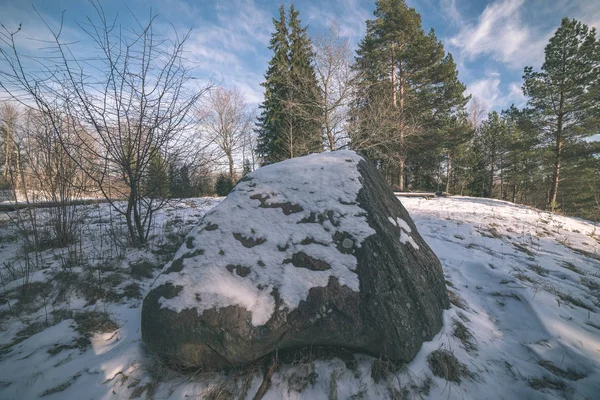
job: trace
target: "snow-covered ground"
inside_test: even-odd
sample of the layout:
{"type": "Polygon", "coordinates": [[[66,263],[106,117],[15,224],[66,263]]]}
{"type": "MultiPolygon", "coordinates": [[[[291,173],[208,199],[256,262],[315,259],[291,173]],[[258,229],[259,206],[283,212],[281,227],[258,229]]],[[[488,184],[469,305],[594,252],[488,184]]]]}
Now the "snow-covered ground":
{"type": "MultiPolygon", "coordinates": [[[[566,398],[598,398],[600,387],[600,231],[591,222],[558,216],[505,202],[477,198],[455,197],[430,199],[401,198],[422,235],[441,260],[453,304],[444,314],[444,327],[432,341],[425,343],[413,361],[403,367],[358,354],[354,360],[335,358],[315,360],[306,357],[278,368],[263,399],[302,399],[451,398],[463,399],[566,398]],[[444,373],[429,355],[440,348],[449,351],[459,361],[444,373]],[[453,382],[433,374],[450,376],[453,382]]],[[[11,224],[6,215],[0,215],[0,261],[3,281],[0,292],[0,399],[14,399],[203,398],[222,399],[253,398],[264,377],[258,367],[224,374],[169,371],[142,347],[140,327],[141,300],[185,233],[219,200],[197,199],[176,203],[161,212],[153,228],[154,235],[148,249],[119,251],[106,232],[113,230],[116,240],[123,227],[105,204],[88,206],[80,243],[69,249],[49,249],[43,252],[37,265],[44,268],[32,274],[33,288],[27,296],[20,294],[21,279],[12,280],[3,263],[7,263],[17,276],[24,266],[20,245],[11,234],[11,224]]]]}

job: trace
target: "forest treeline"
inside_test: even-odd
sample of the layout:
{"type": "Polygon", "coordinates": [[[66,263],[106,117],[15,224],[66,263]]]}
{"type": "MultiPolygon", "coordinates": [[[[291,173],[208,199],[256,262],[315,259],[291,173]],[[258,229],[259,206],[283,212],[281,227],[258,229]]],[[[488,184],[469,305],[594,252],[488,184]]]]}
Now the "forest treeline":
{"type": "MultiPolygon", "coordinates": [[[[366,34],[354,50],[336,26],[315,37],[310,37],[296,7],[281,8],[274,20],[269,48],[272,54],[263,81],[264,99],[256,112],[238,89],[221,87],[199,79],[184,54],[190,31],[167,40],[153,31],[156,15],[130,29],[116,29],[119,22],[106,15],[100,2],[92,2],[92,15],[80,26],[81,34],[97,48],[92,60],[79,55],[77,45],[64,38],[61,28],[48,27],[50,39],[44,39],[44,51],[32,52],[20,45],[21,26],[0,30],[0,87],[10,97],[0,106],[0,186],[25,202],[45,199],[67,204],[69,200],[87,197],[104,197],[126,221],[130,239],[135,245],[146,242],[154,213],[175,198],[215,193],[226,194],[238,179],[259,166],[310,153],[349,148],[371,159],[396,190],[435,190],[454,194],[498,198],[597,220],[600,216],[600,142],[592,137],[600,131],[600,45],[595,29],[565,17],[546,47],[543,66],[524,66],[523,92],[528,101],[523,108],[512,106],[500,112],[484,109],[479,99],[468,97],[454,61],[432,29],[425,32],[420,15],[402,0],[377,0],[373,19],[366,21],[366,34]]],[[[57,214],[56,235],[69,242],[74,218],[66,206],[57,214]]]]}
{"type": "Polygon", "coordinates": [[[425,31],[419,14],[402,0],[378,0],[373,19],[367,21],[366,33],[354,55],[335,31],[327,38],[318,37],[313,44],[299,23],[298,13],[292,6],[287,14],[282,6],[269,44],[273,54],[263,85],[266,93],[258,123],[258,155],[263,164],[327,149],[350,148],[366,156],[373,161],[396,190],[422,190],[445,191],[452,194],[497,198],[597,220],[600,215],[600,138],[592,136],[600,133],[600,45],[595,29],[573,19],[564,18],[545,49],[545,60],[540,69],[524,65],[522,91],[528,101],[523,108],[512,106],[500,112],[484,110],[479,99],[467,97],[451,54],[447,52],[433,30],[425,31]]]}

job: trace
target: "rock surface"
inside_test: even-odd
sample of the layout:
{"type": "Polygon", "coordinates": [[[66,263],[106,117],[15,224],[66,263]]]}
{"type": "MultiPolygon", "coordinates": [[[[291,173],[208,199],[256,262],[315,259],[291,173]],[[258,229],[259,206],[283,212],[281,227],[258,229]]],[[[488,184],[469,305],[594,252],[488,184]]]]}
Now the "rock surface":
{"type": "Polygon", "coordinates": [[[223,202],[206,214],[201,224],[192,230],[172,261],[166,265],[154,288],[144,299],[142,314],[142,338],[150,350],[175,363],[215,369],[249,363],[276,350],[314,345],[338,346],[394,360],[410,361],[425,341],[432,339],[442,326],[442,310],[450,307],[441,266],[435,255],[421,237],[407,212],[388,186],[370,164],[351,151],[337,151],[298,158],[267,166],[250,174],[239,183],[223,202]]]}

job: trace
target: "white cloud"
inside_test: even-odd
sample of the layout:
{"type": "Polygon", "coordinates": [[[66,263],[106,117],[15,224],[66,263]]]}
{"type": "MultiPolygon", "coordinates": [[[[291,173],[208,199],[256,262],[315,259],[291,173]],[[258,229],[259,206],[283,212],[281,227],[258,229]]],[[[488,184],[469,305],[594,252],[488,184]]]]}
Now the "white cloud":
{"type": "Polygon", "coordinates": [[[520,82],[511,82],[508,86],[508,93],[504,92],[501,87],[501,77],[499,73],[495,72],[489,72],[486,77],[467,84],[467,93],[471,94],[473,98],[483,105],[487,111],[498,110],[507,108],[514,103],[517,107],[521,107],[525,104],[526,100],[522,92],[520,82]]]}
{"type": "Polygon", "coordinates": [[[371,4],[366,7],[364,1],[356,0],[349,0],[342,2],[324,2],[318,6],[311,6],[307,9],[308,21],[312,24],[313,22],[325,29],[329,28],[332,24],[339,27],[341,36],[350,38],[352,42],[358,42],[365,35],[366,27],[366,20],[373,18],[371,4]]]}
{"type": "Polygon", "coordinates": [[[522,7],[525,0],[499,0],[488,5],[474,24],[464,24],[458,33],[448,41],[451,46],[458,49],[468,59],[473,59],[483,55],[490,55],[493,59],[504,63],[513,68],[521,69],[525,65],[539,65],[543,59],[543,52],[544,46],[550,35],[533,31],[522,19],[522,7]]]}
{"type": "Polygon", "coordinates": [[[458,10],[456,4],[456,0],[440,0],[440,6],[443,12],[443,16],[456,26],[461,26],[464,22],[462,16],[458,10]]]}
{"type": "MultiPolygon", "coordinates": [[[[204,6],[177,0],[170,0],[171,4],[166,16],[171,17],[173,13],[185,13],[186,19],[177,19],[177,21],[193,19],[195,25],[186,47],[186,56],[195,67],[198,76],[226,87],[237,87],[251,105],[256,105],[262,101],[262,89],[260,85],[268,59],[267,47],[273,26],[271,22],[272,16],[268,10],[257,8],[253,0],[239,0],[215,3],[214,11],[215,18],[210,20],[206,18],[208,12],[204,6]]],[[[180,22],[177,30],[186,29],[185,22],[180,22]]]]}

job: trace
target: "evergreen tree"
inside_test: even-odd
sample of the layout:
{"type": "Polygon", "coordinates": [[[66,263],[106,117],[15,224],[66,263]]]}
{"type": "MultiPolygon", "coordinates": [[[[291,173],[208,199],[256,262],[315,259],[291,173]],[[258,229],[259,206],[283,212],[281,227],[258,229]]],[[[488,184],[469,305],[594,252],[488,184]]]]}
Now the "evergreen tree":
{"type": "MultiPolygon", "coordinates": [[[[356,60],[355,69],[358,75],[357,84],[358,97],[354,104],[352,115],[354,126],[352,130],[353,147],[396,167],[399,190],[405,190],[405,168],[410,159],[424,153],[435,153],[441,150],[435,136],[448,128],[447,124],[463,110],[468,99],[462,95],[466,87],[458,80],[456,66],[451,55],[444,52],[443,46],[432,29],[427,35],[423,30],[420,16],[414,9],[407,6],[404,0],[377,0],[374,20],[367,21],[366,37],[360,42],[356,60]],[[378,128],[373,130],[374,120],[378,128]]],[[[420,165],[427,160],[419,160],[420,165]]]]}
{"type": "Polygon", "coordinates": [[[269,48],[274,53],[265,76],[265,95],[257,125],[258,141],[257,151],[264,164],[276,162],[286,159],[322,151],[323,143],[321,128],[322,122],[322,101],[313,64],[314,55],[311,43],[299,18],[299,12],[291,5],[289,11],[289,23],[286,23],[285,9],[282,4],[279,9],[279,20],[273,19],[275,31],[272,35],[269,48]]]}
{"type": "Polygon", "coordinates": [[[307,28],[302,26],[299,17],[299,13],[291,4],[289,14],[289,28],[290,34],[289,38],[290,50],[289,59],[290,63],[289,86],[289,96],[286,106],[288,112],[289,128],[290,157],[298,156],[323,151],[323,145],[322,127],[323,117],[322,109],[323,101],[313,64],[314,54],[311,42],[306,33],[307,28]]]}
{"type": "Polygon", "coordinates": [[[529,110],[519,110],[513,105],[507,110],[502,111],[502,116],[505,121],[507,130],[506,145],[506,155],[503,166],[506,187],[503,191],[505,200],[523,203],[531,192],[536,190],[538,185],[543,179],[544,172],[541,168],[540,160],[542,156],[539,146],[539,136],[535,127],[532,123],[529,110]]]}
{"type": "Polygon", "coordinates": [[[166,161],[159,152],[155,152],[155,154],[151,157],[145,174],[143,177],[143,182],[142,187],[144,196],[153,199],[153,198],[162,199],[167,198],[169,194],[170,183],[169,182],[169,169],[166,161]]]}
{"type": "Polygon", "coordinates": [[[557,198],[561,205],[561,211],[597,222],[600,221],[600,142],[596,141],[580,141],[565,148],[565,159],[570,161],[565,163],[561,179],[562,189],[557,198]]]}
{"type": "Polygon", "coordinates": [[[251,163],[249,159],[245,158],[243,162],[243,166],[242,175],[244,177],[250,173],[252,172],[252,167],[251,163]]]}
{"type": "Polygon", "coordinates": [[[486,159],[488,178],[486,187],[484,193],[484,197],[491,197],[493,193],[495,178],[504,155],[507,136],[507,128],[505,122],[495,110],[488,114],[488,118],[482,123],[478,143],[486,159]]]}
{"type": "Polygon", "coordinates": [[[215,192],[220,196],[225,196],[233,189],[234,185],[234,183],[230,176],[226,174],[222,174],[220,175],[219,175],[215,184],[215,192]]]}
{"type": "Polygon", "coordinates": [[[566,148],[576,143],[578,139],[598,133],[600,117],[600,43],[595,37],[596,31],[578,21],[565,18],[545,49],[545,61],[540,72],[535,72],[531,66],[524,69],[524,93],[529,97],[528,104],[534,112],[535,121],[541,129],[547,146],[552,149],[552,178],[549,199],[549,204],[552,209],[556,208],[562,167],[566,148]]]}
{"type": "Polygon", "coordinates": [[[176,167],[175,163],[171,163],[169,170],[170,193],[172,197],[177,198],[185,198],[193,196],[193,190],[191,182],[190,173],[190,169],[188,165],[184,164],[180,167],[176,167]]]}
{"type": "Polygon", "coordinates": [[[257,133],[258,137],[257,152],[265,164],[276,162],[286,159],[286,145],[283,141],[286,124],[284,104],[288,97],[289,54],[288,33],[284,6],[279,7],[280,20],[273,19],[275,30],[271,37],[269,49],[274,53],[265,75],[265,80],[262,84],[265,90],[263,102],[260,106],[261,112],[257,124],[257,133]]]}

